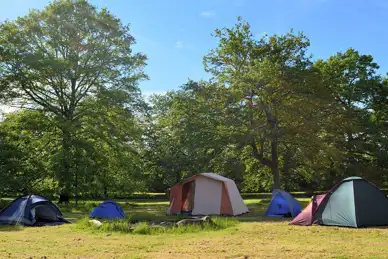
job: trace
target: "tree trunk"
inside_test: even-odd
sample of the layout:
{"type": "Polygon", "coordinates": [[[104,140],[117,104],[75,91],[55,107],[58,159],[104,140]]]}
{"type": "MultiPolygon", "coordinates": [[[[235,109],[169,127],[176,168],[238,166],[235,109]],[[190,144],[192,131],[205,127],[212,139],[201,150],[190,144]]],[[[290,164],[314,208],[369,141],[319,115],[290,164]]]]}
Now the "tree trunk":
{"type": "Polygon", "coordinates": [[[75,203],[77,207],[78,205],[78,170],[75,170],[75,203]]]}
{"type": "Polygon", "coordinates": [[[273,175],[273,189],[280,189],[280,175],[279,168],[278,147],[278,123],[277,116],[273,114],[273,110],[269,107],[268,107],[266,112],[267,120],[271,128],[271,165],[270,165],[273,175]]]}
{"type": "MultiPolygon", "coordinates": [[[[283,157],[283,169],[282,173],[283,179],[288,179],[290,176],[290,171],[292,167],[292,158],[291,149],[288,147],[286,147],[285,153],[283,157]]],[[[287,180],[283,182],[284,184],[284,190],[288,191],[290,187],[289,182],[288,180],[287,180]]]]}
{"type": "Polygon", "coordinates": [[[104,195],[105,197],[103,198],[108,198],[108,188],[105,184],[104,189],[104,195]]]}
{"type": "Polygon", "coordinates": [[[354,139],[352,131],[348,129],[346,132],[347,139],[346,144],[347,153],[348,153],[347,155],[350,162],[353,162],[351,161],[352,159],[352,152],[354,151],[353,144],[354,139]]]}
{"type": "Polygon", "coordinates": [[[280,174],[279,170],[278,153],[278,145],[277,141],[271,141],[271,153],[272,159],[271,168],[273,175],[273,179],[274,183],[273,185],[273,189],[280,189],[280,174]]]}
{"type": "Polygon", "coordinates": [[[59,178],[60,180],[60,184],[62,185],[63,191],[66,195],[70,195],[71,178],[71,137],[71,131],[69,125],[65,122],[61,130],[62,130],[62,154],[60,172],[59,178]]]}
{"type": "MultiPolygon", "coordinates": [[[[266,105],[265,109],[266,119],[270,127],[271,159],[269,160],[264,157],[264,139],[261,140],[260,151],[258,150],[255,139],[250,144],[252,148],[253,156],[257,159],[264,165],[270,167],[273,175],[273,189],[280,189],[280,175],[279,168],[278,145],[279,145],[278,138],[278,120],[276,115],[276,111],[274,111],[270,105],[266,105]]],[[[251,112],[250,117],[250,126],[253,130],[254,126],[253,115],[251,112]]],[[[252,104],[253,93],[252,91],[249,100],[252,104]]]]}
{"type": "Polygon", "coordinates": [[[240,186],[243,181],[243,178],[241,172],[242,170],[240,168],[240,167],[236,169],[235,172],[234,176],[235,180],[234,178],[236,184],[238,185],[236,186],[240,186]]]}

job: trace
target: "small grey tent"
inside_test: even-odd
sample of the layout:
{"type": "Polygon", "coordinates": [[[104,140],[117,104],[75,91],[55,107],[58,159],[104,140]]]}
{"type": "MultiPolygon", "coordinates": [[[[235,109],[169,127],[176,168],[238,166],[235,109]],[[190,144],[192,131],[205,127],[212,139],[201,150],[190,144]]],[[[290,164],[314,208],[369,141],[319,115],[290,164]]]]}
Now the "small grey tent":
{"type": "Polygon", "coordinates": [[[56,225],[66,223],[70,223],[64,219],[62,214],[56,205],[47,199],[37,195],[28,195],[23,197],[18,198],[13,201],[6,207],[0,212],[0,225],[24,225],[29,226],[52,225],[56,225]]]}

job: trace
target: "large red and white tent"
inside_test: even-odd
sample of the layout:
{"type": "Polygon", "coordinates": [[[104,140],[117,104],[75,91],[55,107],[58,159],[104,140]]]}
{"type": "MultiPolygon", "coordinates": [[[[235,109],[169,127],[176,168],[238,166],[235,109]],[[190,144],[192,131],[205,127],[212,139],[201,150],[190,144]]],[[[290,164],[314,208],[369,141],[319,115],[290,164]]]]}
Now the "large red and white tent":
{"type": "Polygon", "coordinates": [[[249,211],[242,198],[234,181],[228,178],[212,173],[202,173],[193,176],[173,186],[170,191],[170,204],[168,214],[179,214],[183,212],[189,212],[193,215],[237,215],[245,213],[249,211]]]}

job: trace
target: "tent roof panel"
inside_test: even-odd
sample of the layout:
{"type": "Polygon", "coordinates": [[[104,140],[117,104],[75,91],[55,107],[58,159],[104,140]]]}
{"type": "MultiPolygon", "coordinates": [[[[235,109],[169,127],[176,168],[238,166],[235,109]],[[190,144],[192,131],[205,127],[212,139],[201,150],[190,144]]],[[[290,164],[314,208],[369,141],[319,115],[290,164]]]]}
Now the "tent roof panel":
{"type": "Polygon", "coordinates": [[[346,178],[342,181],[346,181],[359,180],[363,180],[363,178],[357,176],[354,176],[346,178]]]}
{"type": "Polygon", "coordinates": [[[212,178],[212,179],[224,182],[228,182],[232,181],[232,182],[234,181],[230,179],[220,175],[212,173],[208,172],[210,173],[201,173],[200,175],[210,178],[212,178]]]}

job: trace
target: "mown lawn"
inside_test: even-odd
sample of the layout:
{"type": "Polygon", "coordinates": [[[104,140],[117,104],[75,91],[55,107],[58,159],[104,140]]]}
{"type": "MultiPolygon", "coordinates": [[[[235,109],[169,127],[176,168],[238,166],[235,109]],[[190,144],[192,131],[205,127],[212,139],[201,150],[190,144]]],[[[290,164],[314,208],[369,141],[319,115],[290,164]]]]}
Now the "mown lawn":
{"type": "MultiPolygon", "coordinates": [[[[263,216],[268,200],[250,199],[245,201],[252,212],[238,218],[240,223],[232,227],[222,230],[183,234],[169,234],[147,235],[93,232],[88,230],[80,229],[77,224],[54,227],[23,228],[19,227],[0,227],[0,258],[388,258],[388,228],[356,229],[318,226],[308,227],[289,226],[286,220],[264,218],[263,216]]],[[[142,217],[155,216],[166,218],[164,213],[168,202],[162,201],[133,201],[120,201],[127,214],[136,214],[142,217]]],[[[61,208],[67,218],[74,222],[87,215],[87,211],[97,202],[85,202],[76,209],[66,205],[61,208]]],[[[300,201],[306,206],[307,198],[300,201]]]]}

